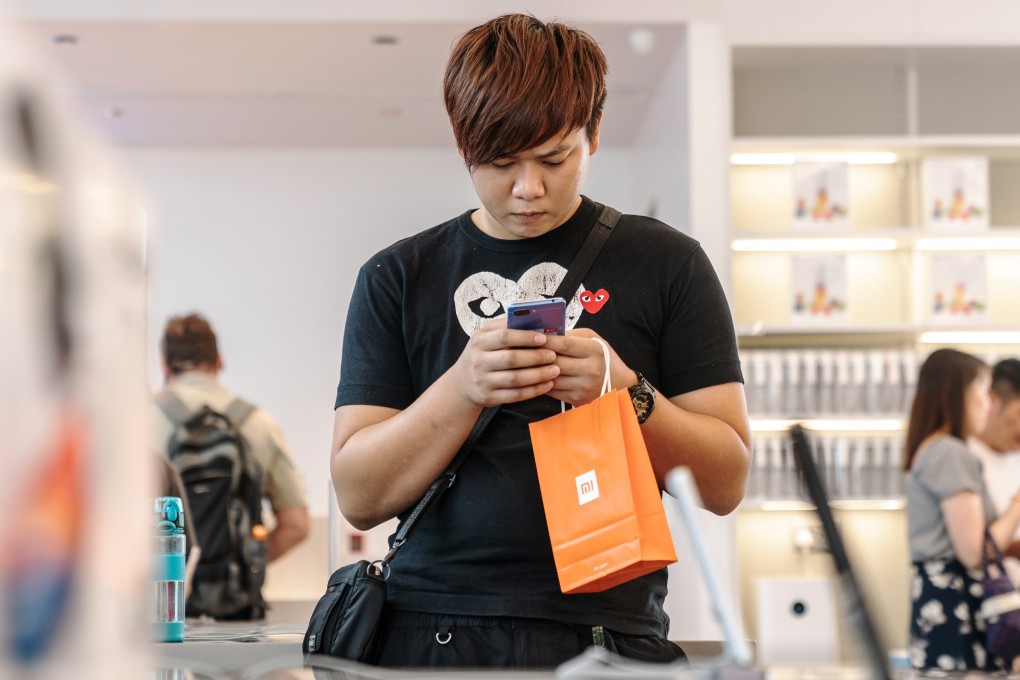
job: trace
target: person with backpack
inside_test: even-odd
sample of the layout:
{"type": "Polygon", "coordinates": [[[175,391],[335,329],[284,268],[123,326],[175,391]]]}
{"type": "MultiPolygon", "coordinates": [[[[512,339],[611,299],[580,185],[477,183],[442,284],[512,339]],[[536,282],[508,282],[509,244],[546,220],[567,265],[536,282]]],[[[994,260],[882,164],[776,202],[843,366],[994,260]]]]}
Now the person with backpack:
{"type": "Polygon", "coordinates": [[[187,617],[206,615],[218,620],[243,620],[264,618],[266,608],[262,593],[266,564],[283,555],[307,537],[309,522],[306,497],[288,446],[277,423],[266,412],[233,395],[217,378],[222,367],[216,336],[207,320],[197,314],[169,318],[165,328],[161,348],[165,388],[155,395],[150,433],[153,448],[164,454],[182,479],[191,513],[188,521],[194,526],[201,553],[186,604],[187,617]],[[269,519],[262,516],[263,497],[268,499],[276,525],[268,531],[269,519]]]}

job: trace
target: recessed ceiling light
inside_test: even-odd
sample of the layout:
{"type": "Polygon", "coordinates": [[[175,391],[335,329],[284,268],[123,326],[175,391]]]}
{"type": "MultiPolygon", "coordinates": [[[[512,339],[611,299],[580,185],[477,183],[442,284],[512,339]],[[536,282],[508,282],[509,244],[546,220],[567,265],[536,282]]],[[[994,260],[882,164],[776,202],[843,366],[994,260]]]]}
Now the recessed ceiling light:
{"type": "Polygon", "coordinates": [[[394,35],[375,35],[372,40],[373,44],[378,45],[397,45],[399,41],[398,37],[394,35]]]}
{"type": "Polygon", "coordinates": [[[656,35],[652,30],[645,28],[634,28],[628,34],[628,41],[633,51],[637,54],[643,56],[652,52],[656,43],[656,35]]]}
{"type": "Polygon", "coordinates": [[[79,44],[79,35],[68,33],[59,33],[53,35],[51,38],[52,43],[58,45],[73,46],[79,44]]]}

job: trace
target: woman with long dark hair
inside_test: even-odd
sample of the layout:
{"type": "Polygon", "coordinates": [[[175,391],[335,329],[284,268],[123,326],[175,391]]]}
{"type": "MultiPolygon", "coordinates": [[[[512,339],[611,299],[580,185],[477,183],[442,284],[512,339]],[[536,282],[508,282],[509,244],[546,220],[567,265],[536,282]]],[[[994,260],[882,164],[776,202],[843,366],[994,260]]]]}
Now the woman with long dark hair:
{"type": "Polygon", "coordinates": [[[990,412],[990,369],[980,358],[952,349],[941,349],[932,353],[921,367],[909,420],[905,454],[907,514],[911,558],[914,565],[910,643],[911,664],[917,669],[967,670],[1009,670],[1009,661],[986,654],[984,625],[979,615],[982,590],[980,573],[986,527],[1000,547],[1008,544],[1020,521],[1020,492],[1003,514],[997,517],[983,479],[981,461],[967,448],[966,439],[984,428],[990,412]]]}

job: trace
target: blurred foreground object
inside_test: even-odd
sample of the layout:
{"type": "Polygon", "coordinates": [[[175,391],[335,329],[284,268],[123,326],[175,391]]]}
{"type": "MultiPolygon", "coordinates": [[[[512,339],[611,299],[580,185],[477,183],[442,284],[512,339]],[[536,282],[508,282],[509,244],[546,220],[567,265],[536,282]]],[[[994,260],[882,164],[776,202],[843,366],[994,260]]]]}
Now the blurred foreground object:
{"type": "Polygon", "coordinates": [[[14,28],[0,20],[0,313],[4,330],[0,337],[0,465],[0,668],[0,677],[139,678],[145,674],[143,611],[149,532],[143,507],[150,490],[151,460],[146,454],[145,423],[143,216],[140,202],[101,147],[79,130],[77,123],[52,94],[57,81],[27,49],[14,28]]]}

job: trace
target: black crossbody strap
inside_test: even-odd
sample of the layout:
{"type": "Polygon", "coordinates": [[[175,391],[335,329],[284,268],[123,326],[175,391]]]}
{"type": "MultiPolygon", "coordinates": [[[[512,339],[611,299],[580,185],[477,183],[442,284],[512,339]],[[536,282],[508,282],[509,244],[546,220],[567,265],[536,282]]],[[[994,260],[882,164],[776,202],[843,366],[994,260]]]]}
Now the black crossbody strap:
{"type": "Polygon", "coordinates": [[[554,297],[560,297],[565,299],[569,305],[582,281],[615,227],[622,215],[619,211],[609,206],[605,206],[595,225],[569,267],[566,275],[556,290],[554,297]]]}
{"type": "Polygon", "coordinates": [[[429,509],[455,483],[457,471],[466,458],[467,455],[500,407],[485,407],[480,414],[466,440],[444,473],[431,484],[429,488],[408,516],[400,525],[396,533],[391,547],[383,561],[389,562],[418,526],[421,520],[429,509]]]}
{"type": "MultiPolygon", "coordinates": [[[[495,406],[483,409],[464,443],[440,478],[434,481],[398,529],[390,549],[381,562],[388,563],[408,539],[420,523],[425,514],[454,483],[459,468],[499,408],[495,406]]],[[[609,206],[605,206],[595,225],[571,263],[565,276],[555,292],[554,297],[563,297],[569,303],[621,216],[620,212],[609,206]]]]}

